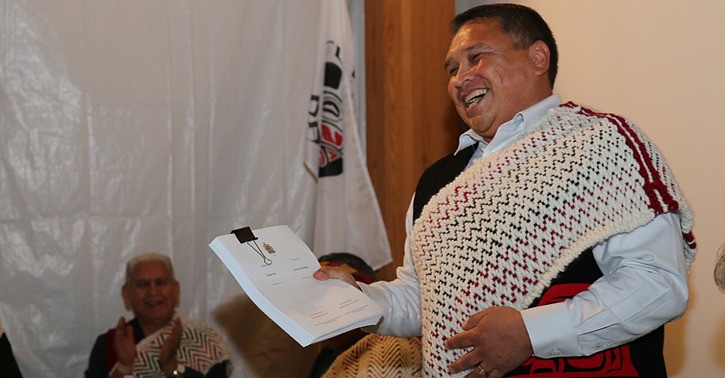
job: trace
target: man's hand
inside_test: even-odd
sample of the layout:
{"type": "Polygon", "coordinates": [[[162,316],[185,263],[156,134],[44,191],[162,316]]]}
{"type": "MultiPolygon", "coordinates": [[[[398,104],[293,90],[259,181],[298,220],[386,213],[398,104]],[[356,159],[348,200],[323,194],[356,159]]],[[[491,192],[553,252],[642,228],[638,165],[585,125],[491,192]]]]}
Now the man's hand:
{"type": "Polygon", "coordinates": [[[176,318],[172,322],[171,332],[166,338],[161,346],[159,354],[159,363],[161,368],[166,375],[167,376],[171,376],[173,372],[177,367],[178,363],[176,356],[179,348],[182,335],[182,327],[180,318],[176,318]]]}
{"type": "MultiPolygon", "coordinates": [[[[523,319],[519,311],[509,307],[491,307],[474,315],[462,325],[464,331],[448,339],[445,345],[450,349],[455,349],[473,347],[473,349],[450,365],[449,369],[452,374],[474,368],[478,365],[487,373],[486,378],[498,378],[519,366],[531,356],[533,351],[523,319]]],[[[466,377],[479,377],[482,376],[474,371],[466,377]]]]}
{"type": "Polygon", "coordinates": [[[322,266],[320,269],[313,273],[313,277],[317,280],[323,281],[331,278],[334,279],[339,279],[355,287],[360,290],[360,288],[352,274],[341,268],[328,266],[322,266]]]}
{"type": "Polygon", "coordinates": [[[117,356],[118,356],[118,362],[124,366],[129,367],[133,365],[133,362],[137,352],[134,339],[133,327],[130,325],[126,325],[126,320],[122,315],[118,322],[115,330],[115,334],[113,342],[113,346],[117,356]]]}

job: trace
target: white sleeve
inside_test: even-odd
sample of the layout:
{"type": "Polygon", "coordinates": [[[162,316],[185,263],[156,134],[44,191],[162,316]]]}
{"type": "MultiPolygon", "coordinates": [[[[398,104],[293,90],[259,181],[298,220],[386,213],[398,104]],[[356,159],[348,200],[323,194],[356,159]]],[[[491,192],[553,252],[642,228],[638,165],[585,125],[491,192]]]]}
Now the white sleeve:
{"type": "Polygon", "coordinates": [[[523,310],[522,315],[531,340],[535,356],[544,358],[588,355],[629,342],[682,315],[686,309],[688,300],[687,271],[683,253],[683,240],[677,214],[667,213],[658,216],[648,224],[626,234],[617,235],[596,246],[593,251],[595,259],[604,275],[586,290],[563,302],[523,310]]]}
{"type": "Polygon", "coordinates": [[[418,279],[412,258],[409,237],[412,226],[412,200],[406,215],[406,235],[403,265],[396,270],[397,278],[391,282],[379,281],[369,285],[358,283],[362,290],[386,310],[383,320],[376,328],[367,327],[366,331],[387,335],[402,337],[412,337],[421,335],[420,307],[418,279]]]}

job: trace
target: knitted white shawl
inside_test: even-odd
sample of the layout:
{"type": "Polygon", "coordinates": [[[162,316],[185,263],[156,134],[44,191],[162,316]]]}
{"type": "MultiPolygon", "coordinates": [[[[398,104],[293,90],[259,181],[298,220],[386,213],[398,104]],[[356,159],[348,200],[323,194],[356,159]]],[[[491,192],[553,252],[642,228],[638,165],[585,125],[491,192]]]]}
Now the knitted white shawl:
{"type": "Polygon", "coordinates": [[[429,376],[445,376],[449,365],[464,354],[466,350],[447,351],[443,341],[463,330],[459,327],[472,315],[490,306],[511,306],[518,309],[528,308],[557,275],[583,251],[616,234],[629,232],[649,222],[661,213],[676,212],[680,217],[684,239],[683,250],[688,267],[696,253],[692,232],[692,214],[660,152],[632,123],[618,116],[597,113],[569,102],[549,111],[539,123],[538,128],[499,153],[478,160],[430,200],[415,223],[412,234],[413,257],[419,279],[423,338],[424,372],[429,376]]]}

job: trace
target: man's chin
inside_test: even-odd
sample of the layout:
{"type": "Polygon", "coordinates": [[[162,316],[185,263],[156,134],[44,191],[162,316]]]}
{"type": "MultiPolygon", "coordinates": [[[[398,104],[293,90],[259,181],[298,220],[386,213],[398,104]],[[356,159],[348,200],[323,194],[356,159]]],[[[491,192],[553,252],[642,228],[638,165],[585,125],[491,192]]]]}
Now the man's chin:
{"type": "MultiPolygon", "coordinates": [[[[167,310],[163,312],[147,312],[143,318],[147,319],[149,323],[164,325],[168,323],[172,320],[173,316],[173,311],[169,313],[167,310]]],[[[136,317],[141,318],[141,315],[136,317]]]]}

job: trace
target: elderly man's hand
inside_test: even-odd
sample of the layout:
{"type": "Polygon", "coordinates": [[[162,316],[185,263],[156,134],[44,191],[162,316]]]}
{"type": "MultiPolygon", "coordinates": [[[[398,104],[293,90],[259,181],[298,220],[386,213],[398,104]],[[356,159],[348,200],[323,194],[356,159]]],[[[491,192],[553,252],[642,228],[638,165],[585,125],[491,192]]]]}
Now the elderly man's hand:
{"type": "Polygon", "coordinates": [[[338,279],[343,281],[359,289],[360,288],[352,274],[345,270],[341,268],[329,266],[322,266],[320,269],[313,273],[313,277],[317,280],[323,281],[329,279],[338,279]]]}
{"type": "Polygon", "coordinates": [[[129,367],[133,365],[133,362],[137,352],[134,339],[133,327],[130,325],[126,325],[126,320],[122,315],[118,321],[116,326],[113,344],[114,349],[118,358],[118,362],[124,366],[129,367]]]}
{"type": "Polygon", "coordinates": [[[454,349],[474,347],[474,348],[449,366],[451,374],[470,369],[475,369],[480,365],[481,372],[474,371],[466,377],[477,377],[498,378],[519,366],[531,356],[533,351],[528,334],[520,312],[510,307],[491,307],[474,315],[462,325],[464,331],[448,339],[445,345],[450,349],[454,349]]]}
{"type": "Polygon", "coordinates": [[[178,364],[176,356],[179,349],[182,336],[182,327],[180,319],[176,318],[172,322],[171,332],[165,339],[160,349],[159,358],[159,364],[166,376],[171,376],[172,373],[176,368],[178,364]]]}

